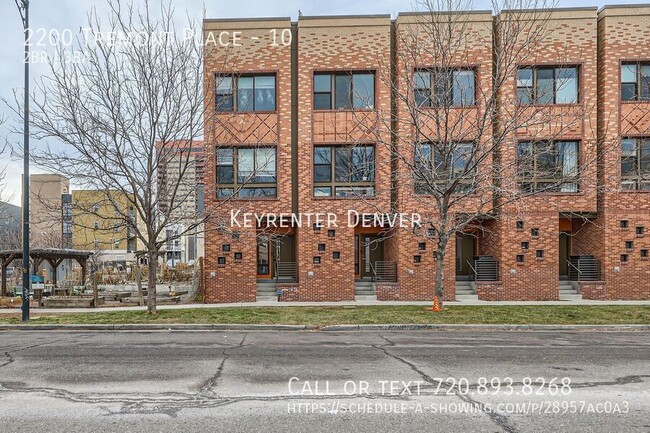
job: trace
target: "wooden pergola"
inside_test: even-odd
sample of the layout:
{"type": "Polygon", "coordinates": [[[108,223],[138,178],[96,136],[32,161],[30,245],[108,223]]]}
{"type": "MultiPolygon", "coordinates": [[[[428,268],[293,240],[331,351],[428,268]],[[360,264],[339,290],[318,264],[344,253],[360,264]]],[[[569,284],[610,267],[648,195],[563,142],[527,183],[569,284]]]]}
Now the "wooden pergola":
{"type": "MultiPolygon", "coordinates": [[[[37,275],[41,265],[44,261],[48,263],[53,270],[53,282],[56,286],[57,280],[57,270],[59,265],[66,259],[74,259],[81,267],[82,272],[81,285],[85,283],[87,268],[87,261],[94,252],[81,250],[63,249],[30,249],[30,258],[33,264],[33,273],[37,275]]],[[[1,284],[1,291],[3,294],[7,293],[7,267],[15,260],[22,260],[22,250],[5,250],[0,252],[1,284]]]]}

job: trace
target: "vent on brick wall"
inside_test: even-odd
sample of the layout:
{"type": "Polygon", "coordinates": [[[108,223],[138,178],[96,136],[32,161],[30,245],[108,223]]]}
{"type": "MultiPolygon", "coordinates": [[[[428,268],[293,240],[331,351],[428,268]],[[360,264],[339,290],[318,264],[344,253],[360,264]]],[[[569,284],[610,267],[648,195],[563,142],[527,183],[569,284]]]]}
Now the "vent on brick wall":
{"type": "Polygon", "coordinates": [[[568,261],[569,275],[569,279],[573,281],[600,281],[600,263],[594,256],[588,255],[583,256],[571,256],[568,261]]]}

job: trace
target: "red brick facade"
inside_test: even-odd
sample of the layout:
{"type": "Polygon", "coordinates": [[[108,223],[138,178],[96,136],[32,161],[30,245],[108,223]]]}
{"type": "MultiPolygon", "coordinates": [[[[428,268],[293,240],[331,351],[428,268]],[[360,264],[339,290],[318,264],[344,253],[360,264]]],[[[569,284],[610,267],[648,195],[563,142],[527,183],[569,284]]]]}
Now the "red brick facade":
{"type": "MultiPolygon", "coordinates": [[[[207,20],[204,24],[205,39],[224,33],[240,32],[241,46],[207,46],[205,53],[206,135],[205,203],[213,222],[206,227],[205,302],[255,302],[259,277],[257,269],[258,237],[268,234],[260,228],[233,228],[228,222],[231,208],[247,212],[297,213],[332,212],[338,216],[338,227],[315,228],[305,225],[281,231],[281,236],[293,236],[296,282],[278,283],[279,301],[339,301],[355,299],[355,282],[364,272],[355,266],[357,237],[378,235],[380,229],[347,226],[347,212],[415,212],[436,217],[435,206],[415,192],[407,161],[390,156],[407,154],[416,135],[404,100],[394,96],[409,92],[407,75],[419,68],[436,68],[438,59],[425,55],[409,60],[407,52],[419,19],[417,14],[402,14],[392,22],[389,16],[301,17],[296,24],[287,19],[207,20]],[[217,199],[215,148],[269,146],[276,148],[277,197],[262,199],[217,199]],[[314,146],[374,146],[374,196],[368,198],[316,197],[314,193],[314,146]],[[273,73],[276,78],[276,110],[269,112],[214,112],[215,73],[273,73]],[[369,72],[374,73],[374,110],[314,110],[314,73],[369,72]],[[279,39],[285,29],[292,35],[290,44],[279,39]]],[[[473,254],[494,257],[499,263],[498,281],[476,283],[476,294],[483,300],[558,300],[561,274],[569,274],[563,262],[570,256],[593,256],[600,262],[600,281],[579,283],[585,299],[650,299],[650,262],[642,258],[640,251],[650,249],[650,191],[621,191],[620,160],[620,137],[650,137],[650,102],[620,102],[620,65],[622,61],[650,61],[650,7],[608,7],[598,11],[592,8],[557,10],[548,15],[548,27],[534,51],[523,50],[514,61],[521,66],[571,66],[579,68],[579,102],[572,104],[516,106],[516,71],[512,71],[499,96],[499,111],[504,118],[515,112],[531,121],[508,134],[503,146],[477,168],[490,176],[495,166],[503,167],[501,189],[516,189],[516,162],[518,142],[533,140],[570,140],[579,142],[580,181],[578,191],[537,195],[498,206],[497,218],[483,221],[471,234],[475,237],[473,254]],[[636,227],[644,227],[644,235],[636,235],[636,227]],[[627,228],[621,228],[621,220],[627,220],[627,228]]],[[[378,300],[432,300],[436,265],[434,241],[406,229],[389,232],[381,243],[382,261],[395,263],[397,281],[374,284],[378,300]]],[[[500,20],[487,11],[468,14],[461,29],[467,40],[464,51],[450,64],[475,70],[476,87],[487,93],[492,89],[494,43],[498,43],[500,20]]],[[[442,132],[425,123],[429,135],[448,134],[451,140],[489,142],[498,131],[474,127],[486,108],[479,99],[474,107],[452,108],[469,123],[459,130],[442,132]]],[[[456,280],[464,277],[454,238],[449,241],[445,263],[445,300],[455,300],[456,280]]],[[[494,197],[487,192],[463,203],[451,213],[470,210],[490,213],[494,197]]],[[[529,19],[523,13],[517,19],[529,19]]]]}

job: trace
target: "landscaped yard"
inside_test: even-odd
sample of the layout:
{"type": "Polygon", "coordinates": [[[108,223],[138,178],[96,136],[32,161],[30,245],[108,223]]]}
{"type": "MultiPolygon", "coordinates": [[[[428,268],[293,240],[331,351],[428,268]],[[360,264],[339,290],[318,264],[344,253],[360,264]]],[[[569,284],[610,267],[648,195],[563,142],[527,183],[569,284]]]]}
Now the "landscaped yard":
{"type": "MultiPolygon", "coordinates": [[[[339,324],[489,324],[650,324],[650,306],[448,306],[443,313],[434,313],[421,306],[360,306],[358,307],[252,307],[208,308],[161,310],[155,315],[149,315],[142,311],[124,311],[50,314],[39,314],[38,310],[32,310],[30,323],[37,324],[119,324],[142,323],[234,324],[292,324],[321,326],[339,324]]],[[[0,314],[0,324],[20,324],[20,315],[8,314],[0,314]]]]}

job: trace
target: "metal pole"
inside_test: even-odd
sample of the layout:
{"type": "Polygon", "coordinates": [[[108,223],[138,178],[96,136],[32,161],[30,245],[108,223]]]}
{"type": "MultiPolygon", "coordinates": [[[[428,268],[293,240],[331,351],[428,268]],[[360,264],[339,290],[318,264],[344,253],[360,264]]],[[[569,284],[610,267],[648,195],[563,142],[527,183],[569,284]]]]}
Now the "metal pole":
{"type": "Polygon", "coordinates": [[[30,213],[29,208],[30,190],[29,167],[29,50],[28,39],[29,35],[28,31],[29,27],[29,0],[21,0],[21,4],[17,4],[21,13],[23,23],[25,40],[24,47],[24,160],[22,217],[23,227],[23,233],[22,237],[23,247],[23,276],[22,299],[22,322],[28,322],[30,313],[29,308],[30,274],[30,249],[29,245],[30,231],[29,217],[30,213]]]}

